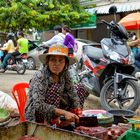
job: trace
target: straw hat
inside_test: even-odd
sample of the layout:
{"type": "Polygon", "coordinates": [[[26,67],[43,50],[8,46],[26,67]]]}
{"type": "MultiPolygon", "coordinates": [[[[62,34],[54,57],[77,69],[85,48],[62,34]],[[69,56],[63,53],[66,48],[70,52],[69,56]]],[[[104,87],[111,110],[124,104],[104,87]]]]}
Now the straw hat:
{"type": "Polygon", "coordinates": [[[53,44],[53,45],[49,47],[48,53],[46,53],[39,55],[39,60],[44,64],[46,64],[46,57],[50,55],[57,55],[66,56],[68,58],[70,66],[71,65],[75,63],[76,63],[76,59],[73,57],[69,57],[68,54],[68,48],[65,46],[61,44],[53,44]]]}

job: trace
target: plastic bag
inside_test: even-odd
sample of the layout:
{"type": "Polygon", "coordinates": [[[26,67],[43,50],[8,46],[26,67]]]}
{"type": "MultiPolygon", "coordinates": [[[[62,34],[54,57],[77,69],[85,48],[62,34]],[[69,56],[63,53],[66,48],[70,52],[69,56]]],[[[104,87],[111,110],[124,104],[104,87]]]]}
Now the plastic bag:
{"type": "Polygon", "coordinates": [[[10,112],[12,114],[18,114],[19,113],[17,104],[15,100],[9,95],[8,94],[1,91],[0,92],[0,108],[3,108],[10,112]]]}

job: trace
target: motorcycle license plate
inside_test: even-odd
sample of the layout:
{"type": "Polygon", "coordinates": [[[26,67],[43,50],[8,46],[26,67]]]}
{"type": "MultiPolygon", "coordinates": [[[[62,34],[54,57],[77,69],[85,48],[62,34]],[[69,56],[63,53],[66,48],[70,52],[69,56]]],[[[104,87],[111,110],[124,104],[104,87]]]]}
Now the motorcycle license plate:
{"type": "Polygon", "coordinates": [[[26,63],[27,63],[27,59],[23,59],[23,62],[26,63]]]}

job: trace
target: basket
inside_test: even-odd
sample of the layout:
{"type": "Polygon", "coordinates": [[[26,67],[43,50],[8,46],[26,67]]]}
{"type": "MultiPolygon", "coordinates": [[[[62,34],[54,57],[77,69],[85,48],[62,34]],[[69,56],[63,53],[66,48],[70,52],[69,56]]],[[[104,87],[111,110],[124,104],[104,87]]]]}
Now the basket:
{"type": "Polygon", "coordinates": [[[122,123],[126,123],[129,122],[125,119],[124,118],[124,117],[128,118],[132,118],[135,114],[134,112],[130,110],[119,109],[116,109],[112,110],[107,111],[112,114],[114,117],[114,124],[122,123]]]}
{"type": "Polygon", "coordinates": [[[133,131],[131,129],[127,131],[125,137],[127,138],[124,140],[140,140],[140,133],[133,131]]]}
{"type": "Polygon", "coordinates": [[[100,126],[107,127],[111,126],[114,120],[113,116],[110,112],[109,114],[106,110],[100,110],[94,109],[96,110],[87,110],[83,111],[83,115],[86,116],[93,116],[91,115],[97,116],[98,121],[98,125],[100,126]]]}
{"type": "Polygon", "coordinates": [[[133,124],[135,129],[139,130],[140,132],[140,117],[136,117],[129,119],[129,123],[133,124]]]}
{"type": "Polygon", "coordinates": [[[106,117],[102,118],[99,118],[98,116],[98,122],[99,126],[108,127],[112,126],[112,124],[114,120],[113,115],[108,113],[104,115],[107,117],[105,118],[106,117]]]}

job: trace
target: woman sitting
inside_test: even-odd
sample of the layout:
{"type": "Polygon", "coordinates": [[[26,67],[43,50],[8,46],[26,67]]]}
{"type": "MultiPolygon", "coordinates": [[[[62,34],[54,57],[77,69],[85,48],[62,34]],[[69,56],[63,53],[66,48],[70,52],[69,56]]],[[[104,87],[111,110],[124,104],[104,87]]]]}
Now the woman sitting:
{"type": "Polygon", "coordinates": [[[68,49],[65,45],[55,44],[50,47],[49,48],[48,53],[43,54],[39,56],[40,61],[45,65],[33,76],[33,77],[30,82],[30,87],[29,91],[28,98],[25,110],[25,116],[26,120],[43,123],[47,122],[47,123],[51,125],[55,124],[59,127],[63,127],[68,126],[72,123],[78,122],[79,120],[79,116],[81,115],[84,102],[84,101],[89,94],[85,89],[84,85],[79,84],[75,85],[73,84],[71,76],[68,70],[70,65],[74,64],[76,62],[75,58],[71,57],[68,56],[68,49]],[[60,120],[60,116],[64,116],[66,120],[62,122],[60,120]]]}

